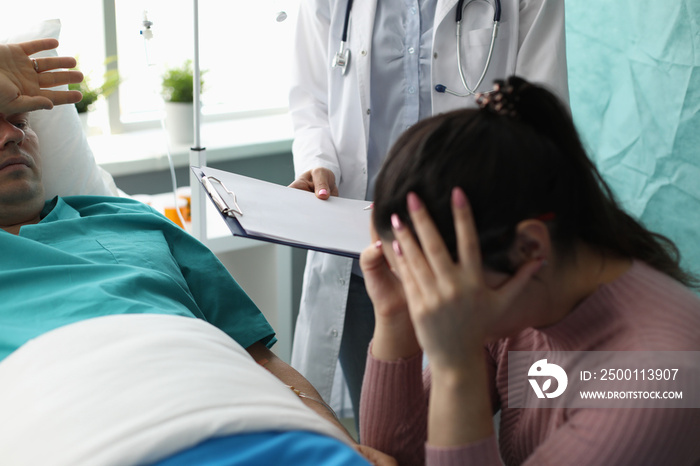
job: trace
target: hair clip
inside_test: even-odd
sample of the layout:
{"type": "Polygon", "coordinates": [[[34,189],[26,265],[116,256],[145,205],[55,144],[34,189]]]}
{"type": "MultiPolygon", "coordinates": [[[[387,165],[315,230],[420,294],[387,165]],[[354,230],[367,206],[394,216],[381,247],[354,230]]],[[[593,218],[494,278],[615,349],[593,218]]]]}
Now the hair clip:
{"type": "Polygon", "coordinates": [[[551,221],[556,219],[556,215],[555,213],[550,211],[534,217],[534,219],[539,220],[544,222],[551,221]]]}
{"type": "Polygon", "coordinates": [[[508,116],[514,118],[518,117],[517,106],[519,99],[516,90],[513,86],[502,81],[498,80],[494,82],[493,91],[487,93],[479,93],[476,97],[476,102],[480,109],[490,111],[495,114],[501,116],[508,116]]]}

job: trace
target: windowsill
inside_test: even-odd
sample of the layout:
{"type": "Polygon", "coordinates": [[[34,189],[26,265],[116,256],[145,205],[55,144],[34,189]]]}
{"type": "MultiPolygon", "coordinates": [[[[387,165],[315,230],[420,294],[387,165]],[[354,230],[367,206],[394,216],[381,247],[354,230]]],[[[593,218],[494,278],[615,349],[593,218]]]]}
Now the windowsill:
{"type": "MultiPolygon", "coordinates": [[[[206,150],[206,162],[226,161],[291,151],[292,139],[292,125],[288,114],[205,123],[201,127],[201,144],[206,150]]],[[[167,170],[169,166],[166,149],[167,145],[167,136],[161,128],[111,135],[89,136],[88,141],[97,163],[113,176],[120,176],[153,171],[167,170]]],[[[175,167],[184,167],[189,165],[189,146],[185,144],[170,148],[175,167]]]]}

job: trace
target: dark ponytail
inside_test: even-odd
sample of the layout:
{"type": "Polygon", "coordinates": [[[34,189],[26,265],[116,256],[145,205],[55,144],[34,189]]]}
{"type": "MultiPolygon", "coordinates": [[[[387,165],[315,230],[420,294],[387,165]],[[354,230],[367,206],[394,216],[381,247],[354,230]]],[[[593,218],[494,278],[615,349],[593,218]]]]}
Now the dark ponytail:
{"type": "Polygon", "coordinates": [[[466,109],[440,115],[419,122],[402,135],[391,150],[376,180],[374,207],[374,222],[380,234],[387,235],[391,232],[390,215],[395,212],[410,226],[405,201],[408,192],[416,192],[424,201],[452,254],[456,258],[456,243],[449,199],[452,187],[460,186],[469,197],[480,239],[485,266],[510,273],[514,271],[507,255],[514,238],[517,222],[530,218],[545,218],[557,250],[564,256],[572,255],[574,242],[581,241],[600,250],[643,261],[689,287],[698,287],[697,278],[680,268],[680,254],[673,242],[661,235],[651,232],[620,208],[607,184],[586,154],[567,109],[547,90],[513,76],[507,82],[498,84],[496,92],[480,99],[481,109],[466,109]]]}

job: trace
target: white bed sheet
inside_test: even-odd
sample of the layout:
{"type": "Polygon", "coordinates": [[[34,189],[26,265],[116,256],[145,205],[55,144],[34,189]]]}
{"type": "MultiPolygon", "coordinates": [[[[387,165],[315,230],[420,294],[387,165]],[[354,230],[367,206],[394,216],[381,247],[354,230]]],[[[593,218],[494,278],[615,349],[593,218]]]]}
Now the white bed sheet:
{"type": "Polygon", "coordinates": [[[348,441],[341,431],[306,407],[283,383],[256,363],[241,346],[215,327],[196,318],[155,315],[121,315],[96,318],[59,328],[27,343],[0,363],[0,464],[103,465],[133,465],[153,462],[214,436],[273,430],[308,430],[348,441]]]}

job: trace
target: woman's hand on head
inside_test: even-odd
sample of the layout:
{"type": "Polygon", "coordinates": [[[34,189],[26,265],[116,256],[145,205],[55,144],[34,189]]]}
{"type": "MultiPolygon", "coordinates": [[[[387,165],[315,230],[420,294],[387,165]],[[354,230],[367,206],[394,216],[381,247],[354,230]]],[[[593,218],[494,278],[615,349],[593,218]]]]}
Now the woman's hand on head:
{"type": "Polygon", "coordinates": [[[48,89],[56,86],[73,83],[79,83],[84,79],[81,72],[73,70],[52,71],[60,69],[73,67],[77,64],[73,57],[48,57],[32,59],[28,56],[41,51],[55,49],[59,42],[55,39],[42,39],[15,44],[0,44],[0,113],[10,114],[15,113],[22,113],[42,109],[49,109],[56,105],[66,104],[79,102],[83,95],[78,91],[58,91],[48,89]]]}
{"type": "Polygon", "coordinates": [[[330,169],[319,167],[308,171],[302,174],[293,182],[287,187],[289,187],[306,191],[314,192],[319,199],[325,200],[332,196],[338,196],[339,192],[336,183],[334,174],[330,169]]]}
{"type": "Polygon", "coordinates": [[[372,301],[375,313],[375,317],[379,320],[390,320],[398,316],[408,317],[408,310],[404,291],[401,282],[393,271],[384,254],[383,248],[384,244],[380,239],[373,225],[370,225],[372,242],[362,253],[360,259],[360,264],[363,274],[366,288],[369,296],[372,301]]]}
{"type": "Polygon", "coordinates": [[[373,305],[375,317],[375,329],[371,352],[374,357],[381,360],[394,360],[411,356],[417,353],[420,349],[417,342],[410,317],[402,283],[396,276],[386,258],[384,251],[385,246],[379,238],[373,225],[370,225],[373,243],[362,252],[360,259],[360,265],[363,272],[365,287],[373,305]]]}
{"type": "Polygon", "coordinates": [[[410,193],[407,199],[409,214],[422,248],[409,230],[400,221],[396,215],[392,217],[394,237],[395,265],[402,283],[411,317],[420,345],[426,353],[433,367],[453,368],[462,364],[464,357],[476,351],[482,351],[483,345],[497,333],[501,320],[507,318],[507,312],[530,279],[540,269],[541,261],[531,261],[523,265],[512,278],[496,289],[487,286],[484,278],[478,237],[469,204],[461,189],[455,188],[452,194],[452,207],[457,241],[458,261],[454,262],[442,238],[421,201],[415,194],[410,193]]]}

